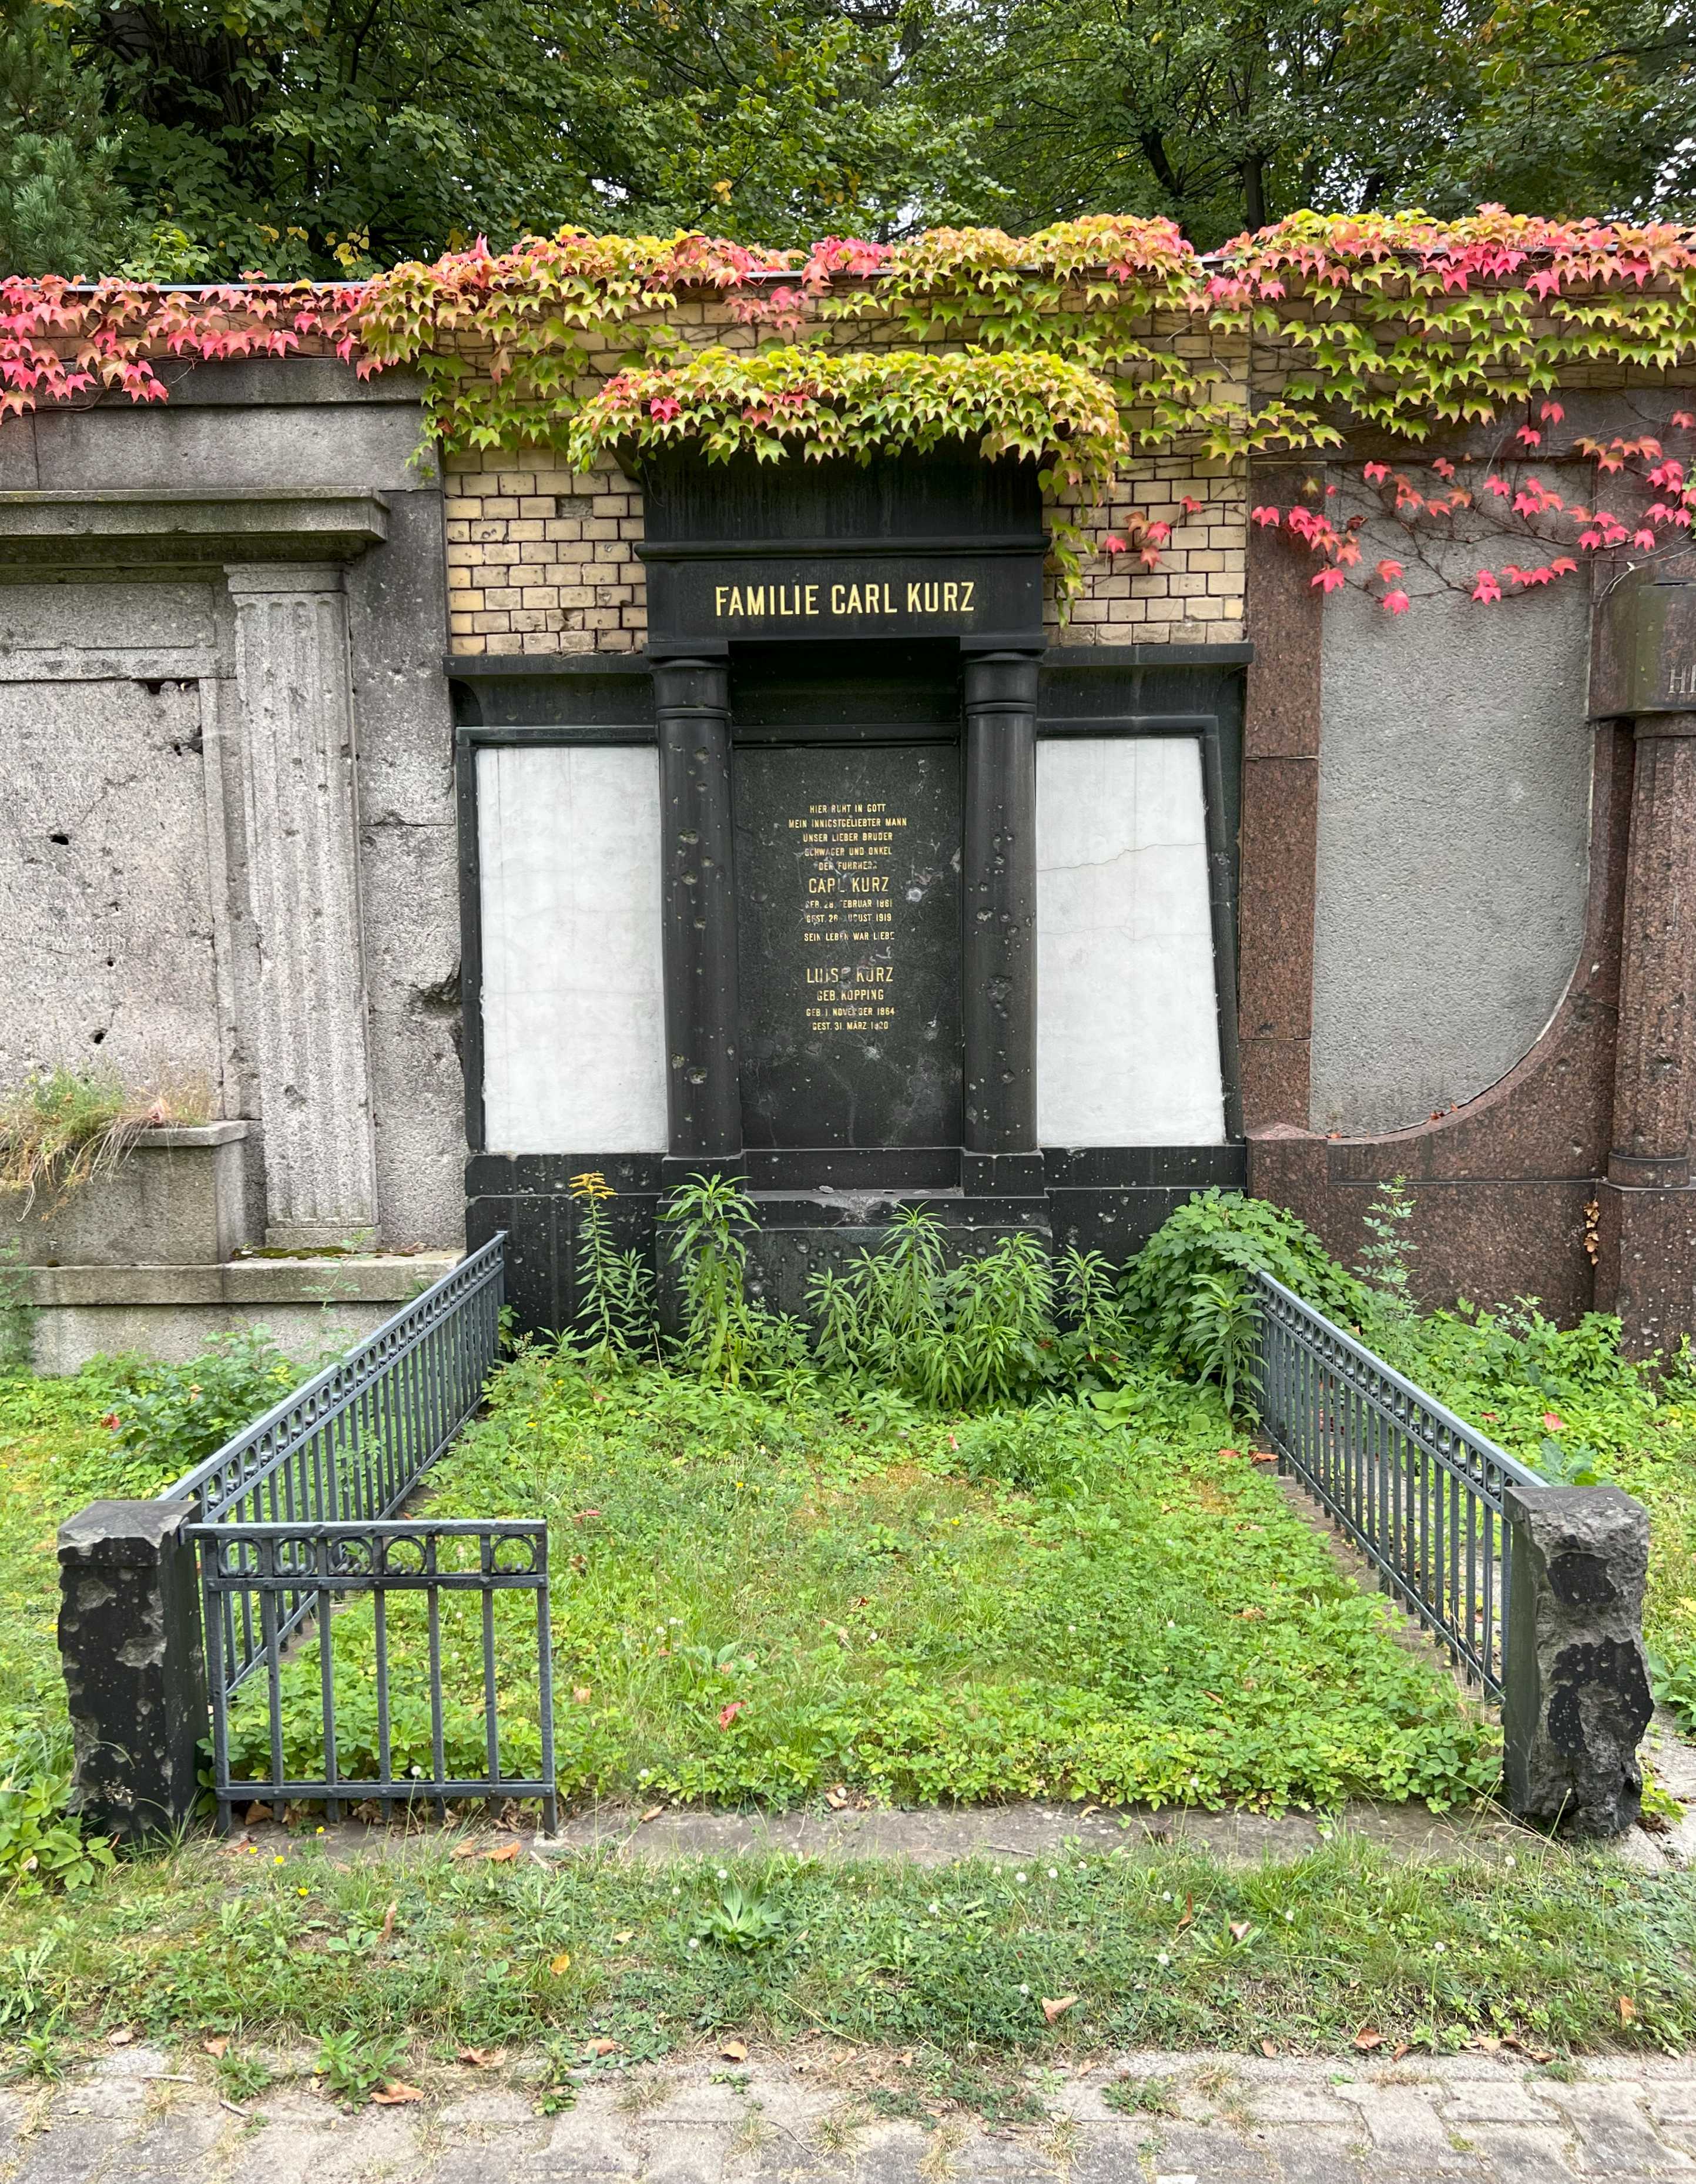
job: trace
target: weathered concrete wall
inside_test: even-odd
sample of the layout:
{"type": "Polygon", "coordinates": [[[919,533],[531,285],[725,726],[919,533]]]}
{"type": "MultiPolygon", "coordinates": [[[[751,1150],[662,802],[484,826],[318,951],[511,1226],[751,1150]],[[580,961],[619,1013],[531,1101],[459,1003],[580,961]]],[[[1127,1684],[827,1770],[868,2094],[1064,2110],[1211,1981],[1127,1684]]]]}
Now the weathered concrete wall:
{"type": "Polygon", "coordinates": [[[251,595],[256,565],[310,562],[345,599],[346,654],[323,665],[346,688],[355,745],[359,903],[378,1237],[396,1246],[457,1245],[464,1231],[452,727],[441,664],[447,627],[440,486],[421,440],[416,387],[398,374],[366,384],[332,359],[182,368],[166,404],[142,410],[123,403],[0,423],[0,764],[9,790],[0,826],[0,917],[14,944],[0,953],[0,1084],[37,1065],[109,1061],[129,1083],[203,1082],[213,1113],[265,1124],[257,994],[281,934],[261,935],[255,919],[253,807],[229,571],[251,595]],[[173,511],[197,494],[207,505],[181,521],[173,511]]]}
{"type": "Polygon", "coordinates": [[[1476,1095],[1504,1076],[1546,1027],[1573,972],[1583,922],[1592,742],[1585,722],[1590,598],[1579,581],[1485,608],[1470,600],[1470,582],[1488,549],[1464,543],[1411,557],[1403,527],[1376,518],[1365,531],[1362,560],[1404,559],[1411,610],[1396,618],[1354,588],[1333,594],[1325,607],[1313,1000],[1311,1128],[1321,1132],[1365,1133],[1403,1128],[1476,1095]]]}

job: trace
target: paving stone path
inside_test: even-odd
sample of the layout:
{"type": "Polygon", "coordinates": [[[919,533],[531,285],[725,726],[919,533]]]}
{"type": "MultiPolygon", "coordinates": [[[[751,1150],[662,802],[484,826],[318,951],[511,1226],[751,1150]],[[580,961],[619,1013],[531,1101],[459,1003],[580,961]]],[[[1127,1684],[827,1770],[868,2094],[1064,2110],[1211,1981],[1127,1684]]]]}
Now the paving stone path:
{"type": "Polygon", "coordinates": [[[809,2056],[727,2066],[712,2057],[594,2079],[565,2113],[537,2114],[533,2064],[519,2058],[494,2070],[440,2065],[414,2073],[426,2097],[417,2104],[347,2112],[316,2092],[304,2075],[281,2081],[244,2113],[220,2103],[207,2063],[137,2046],[108,2054],[49,2089],[0,2091],[0,2180],[14,2184],[1553,2184],[1589,2177],[1629,2184],[1696,2176],[1696,2063],[1594,2060],[1561,2080],[1497,2053],[1352,2070],[1341,2061],[1137,2054],[1090,2073],[1032,2081],[1048,2114],[1044,2123],[992,2130],[973,2119],[920,2124],[871,2116],[866,2060],[822,2042],[809,2056]],[[1102,2091],[1124,2073],[1163,2084],[1172,2114],[1115,2114],[1102,2091]]]}

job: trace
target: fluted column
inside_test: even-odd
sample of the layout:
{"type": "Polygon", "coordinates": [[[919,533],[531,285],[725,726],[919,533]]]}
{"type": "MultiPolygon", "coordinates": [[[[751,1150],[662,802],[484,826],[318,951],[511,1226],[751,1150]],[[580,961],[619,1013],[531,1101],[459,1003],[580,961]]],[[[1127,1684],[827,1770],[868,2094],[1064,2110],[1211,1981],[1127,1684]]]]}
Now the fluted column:
{"type": "Polygon", "coordinates": [[[248,882],[258,942],[257,1045],[267,1178],[267,1241],[297,1250],[346,1240],[377,1225],[359,877],[354,752],[346,606],[339,568],[313,565],[249,565],[226,570],[235,612],[248,882]]]}

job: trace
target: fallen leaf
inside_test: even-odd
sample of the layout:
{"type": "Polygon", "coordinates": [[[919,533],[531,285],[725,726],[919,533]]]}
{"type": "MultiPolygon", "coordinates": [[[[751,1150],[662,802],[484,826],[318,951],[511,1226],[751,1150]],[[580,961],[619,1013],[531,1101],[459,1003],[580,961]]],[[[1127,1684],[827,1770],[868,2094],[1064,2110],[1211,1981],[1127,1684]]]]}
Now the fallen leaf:
{"type": "Polygon", "coordinates": [[[494,2048],[466,2047],[458,2051],[458,2060],[480,2069],[496,2068],[505,2060],[504,2048],[494,2048]]]}
{"type": "Polygon", "coordinates": [[[250,1826],[271,1820],[274,1817],[273,1809],[270,1805],[255,1802],[250,1805],[245,1816],[247,1825],[250,1826]]]}
{"type": "Polygon", "coordinates": [[[551,1975],[557,1978],[564,1975],[570,1968],[572,1958],[569,1952],[560,1952],[550,1960],[548,1969],[551,1975]]]}
{"type": "Polygon", "coordinates": [[[1354,2043],[1357,2049],[1367,2052],[1376,2049],[1382,2044],[1383,2036],[1379,2031],[1370,2025],[1365,2025],[1357,2031],[1354,2043]]]}
{"type": "Polygon", "coordinates": [[[1097,1803],[1090,1802],[1083,1806],[1079,1815],[1080,1819],[1086,1819],[1101,1808],[1097,1803]]]}
{"type": "Polygon", "coordinates": [[[422,2090],[398,2080],[388,2081],[381,2089],[373,2092],[370,2098],[374,2104],[387,2106],[421,2102],[425,2097],[422,2090]]]}
{"type": "Polygon", "coordinates": [[[1410,2043],[1404,2042],[1398,2044],[1393,2051],[1392,2059],[1393,2063],[1399,2063],[1410,2051],[1410,2043]]]}
{"type": "Polygon", "coordinates": [[[228,1841],[220,1847],[224,1855],[235,1855],[247,1852],[253,1847],[253,1838],[245,1831],[241,1835],[228,1841]]]}
{"type": "Polygon", "coordinates": [[[108,2036],[108,2045],[120,2048],[133,2043],[136,2036],[134,2028],[125,2026],[115,2030],[108,2036]]]}
{"type": "Polygon", "coordinates": [[[1628,1997],[1622,1995],[1618,1997],[1618,2010],[1621,2025],[1630,2025],[1634,2020],[1637,2014],[1634,2002],[1628,1997]]]}
{"type": "Polygon", "coordinates": [[[230,2042],[227,2036],[216,2036],[204,2040],[202,2044],[203,2051],[215,2059],[221,2058],[227,2051],[230,2042]]]}
{"type": "Polygon", "coordinates": [[[910,2048],[898,2053],[895,2059],[898,2064],[904,2067],[910,2067],[915,2059],[915,2051],[910,2048]]]}
{"type": "Polygon", "coordinates": [[[841,1810],[850,1802],[845,1786],[839,1784],[831,1787],[826,1793],[826,1802],[833,1809],[841,1810]]]}
{"type": "Polygon", "coordinates": [[[1276,2058],[1279,2053],[1277,2043],[1267,2037],[1260,2042],[1260,2052],[1269,2059],[1276,2058]]]}
{"type": "Polygon", "coordinates": [[[615,2052],[619,2045],[617,2041],[603,2037],[587,2042],[587,2053],[598,2058],[604,2057],[615,2052]]]}
{"type": "Polygon", "coordinates": [[[665,1808],[661,1805],[656,1805],[643,1812],[641,1817],[641,1824],[648,1824],[661,1815],[665,1808]]]}
{"type": "Polygon", "coordinates": [[[398,1899],[390,1902],[386,1909],[379,1936],[379,1944],[385,1943],[392,1938],[394,1931],[398,1910],[398,1899]]]}
{"type": "Polygon", "coordinates": [[[1177,1930],[1182,1931],[1193,1922],[1194,1914],[1193,1911],[1193,1895],[1187,1895],[1185,1911],[1177,1922],[1177,1930]]]}
{"type": "Polygon", "coordinates": [[[614,1942],[620,1946],[627,1944],[634,1938],[634,1930],[626,1930],[614,1934],[613,1937],[614,1942]]]}
{"type": "Polygon", "coordinates": [[[748,2053],[746,2042],[736,2038],[727,2038],[722,2042],[718,2053],[721,2059],[736,2062],[746,2061],[748,2053]]]}
{"type": "Polygon", "coordinates": [[[1229,1923],[1229,1930],[1233,1940],[1240,1944],[1246,1940],[1253,1930],[1249,1921],[1233,1921],[1229,1923]]]}
{"type": "Polygon", "coordinates": [[[1042,1998],[1041,2006],[1046,2022],[1052,2025],[1075,2006],[1079,1997],[1075,1994],[1055,1998],[1042,1998]]]}
{"type": "Polygon", "coordinates": [[[592,1700],[592,1689],[587,1686],[575,1686],[572,1692],[573,1702],[578,1705],[588,1705],[592,1700]]]}
{"type": "Polygon", "coordinates": [[[1235,1447],[1222,1447],[1217,1451],[1220,1458],[1240,1458],[1242,1451],[1235,1447]]]}
{"type": "Polygon", "coordinates": [[[456,1846],[451,1854],[453,1858],[469,1858],[478,1855],[481,1847],[477,1839],[468,1837],[456,1846]]]}
{"type": "Polygon", "coordinates": [[[1526,2050],[1531,2060],[1537,2064],[1545,2064],[1555,2059],[1554,2051],[1538,2049],[1526,2050]]]}
{"type": "Polygon", "coordinates": [[[746,1702],[732,1701],[726,1705],[718,1714],[718,1724],[721,1730],[728,1729],[742,1711],[745,1710],[746,1702]]]}
{"type": "Polygon", "coordinates": [[[1278,1461],[1276,1451],[1257,1451],[1253,1453],[1252,1460],[1255,1464],[1275,1463],[1278,1461]]]}
{"type": "Polygon", "coordinates": [[[1473,2036],[1467,2044],[1471,2047],[1486,2053],[1495,2053],[1503,2043],[1499,2036],[1481,2034],[1473,2036]]]}
{"type": "Polygon", "coordinates": [[[520,1854],[522,1845],[514,1841],[499,1845],[484,1852],[483,1856],[487,1862],[509,1863],[516,1860],[520,1854]]]}

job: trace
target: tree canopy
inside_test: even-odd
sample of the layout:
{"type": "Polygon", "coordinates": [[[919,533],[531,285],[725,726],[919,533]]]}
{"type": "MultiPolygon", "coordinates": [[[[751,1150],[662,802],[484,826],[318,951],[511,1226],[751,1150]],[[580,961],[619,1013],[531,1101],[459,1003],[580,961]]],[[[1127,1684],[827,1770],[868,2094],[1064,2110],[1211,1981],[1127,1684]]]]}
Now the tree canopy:
{"type": "Polygon", "coordinates": [[[0,0],[0,273],[125,271],[170,281],[360,271],[487,237],[496,247],[564,225],[664,233],[681,225],[778,245],[827,233],[886,236],[943,220],[1030,228],[1085,212],[1170,213],[1202,247],[1303,206],[1348,210],[1412,203],[1452,214],[1486,200],[1554,214],[1687,216],[1696,200],[1696,33],[1679,0],[0,0]]]}

